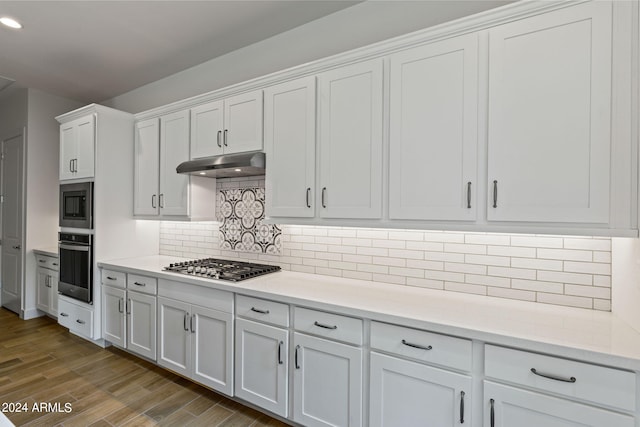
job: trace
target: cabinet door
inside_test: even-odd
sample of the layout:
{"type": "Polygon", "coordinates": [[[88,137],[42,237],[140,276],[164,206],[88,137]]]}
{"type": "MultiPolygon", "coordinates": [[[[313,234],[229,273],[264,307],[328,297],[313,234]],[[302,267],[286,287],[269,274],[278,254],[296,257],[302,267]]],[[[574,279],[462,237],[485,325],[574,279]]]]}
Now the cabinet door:
{"type": "Polygon", "coordinates": [[[392,219],[439,220],[476,220],[476,215],[478,111],[478,34],[471,34],[400,52],[390,57],[390,196],[389,215],[392,219]]]}
{"type": "Polygon", "coordinates": [[[332,70],[319,75],[320,135],[320,178],[319,193],[316,197],[320,203],[320,216],[330,218],[380,218],[382,213],[382,118],[383,65],[381,60],[374,60],[332,70]]]}
{"type": "Polygon", "coordinates": [[[242,319],[236,319],[236,331],[235,376],[236,380],[235,395],[283,417],[287,417],[288,385],[288,331],[283,329],[242,319]]]}
{"type": "Polygon", "coordinates": [[[92,114],[78,120],[76,125],[77,133],[77,154],[76,156],[74,178],[87,178],[94,177],[95,169],[95,150],[96,140],[95,136],[96,116],[92,114]]]}
{"type": "Polygon", "coordinates": [[[38,309],[48,313],[50,311],[51,291],[50,285],[51,279],[50,280],[49,270],[38,267],[37,270],[37,303],[36,305],[38,309]]]}
{"type": "Polygon", "coordinates": [[[611,2],[588,2],[499,26],[490,30],[488,164],[488,220],[505,221],[607,223],[609,218],[611,77],[611,2]]]}
{"type": "Polygon", "coordinates": [[[155,118],[135,123],[134,174],[134,215],[158,215],[159,211],[159,161],[160,157],[159,146],[159,120],[155,118]]]}
{"type": "Polygon", "coordinates": [[[190,305],[182,302],[160,297],[159,296],[157,301],[158,305],[158,354],[157,360],[158,364],[185,376],[189,376],[191,368],[191,333],[189,328],[190,310],[190,305]]]}
{"type": "Polygon", "coordinates": [[[127,342],[126,331],[126,291],[124,290],[108,286],[103,286],[103,309],[104,315],[103,333],[104,339],[114,344],[124,348],[127,342]]]}
{"type": "Polygon", "coordinates": [[[608,426],[625,427],[633,427],[635,423],[632,417],[550,396],[484,381],[484,427],[509,427],[513,426],[524,427],[583,427],[587,426],[596,427],[608,426]]]}
{"type": "Polygon", "coordinates": [[[416,425],[440,427],[466,425],[470,424],[471,390],[471,377],[404,360],[371,352],[370,403],[370,426],[411,426],[416,425]]]}
{"type": "Polygon", "coordinates": [[[263,98],[262,89],[225,99],[224,104],[224,119],[223,144],[225,153],[233,153],[262,150],[263,148],[263,98]]]}
{"type": "Polygon", "coordinates": [[[127,340],[127,348],[131,351],[153,360],[156,360],[156,296],[149,295],[128,291],[127,313],[128,317],[127,340]]]}
{"type": "Polygon", "coordinates": [[[294,333],[294,391],[293,404],[294,421],[307,426],[362,426],[362,348],[355,347],[302,334],[294,333]]]}
{"type": "Polygon", "coordinates": [[[189,175],[176,173],[177,166],[183,162],[189,160],[189,111],[183,111],[161,117],[160,142],[160,189],[159,202],[161,215],[168,216],[189,216],[189,175]]]}
{"type": "Polygon", "coordinates": [[[314,217],[315,176],[315,121],[316,117],[315,98],[315,77],[308,77],[268,88],[265,92],[265,149],[268,166],[266,173],[266,217],[314,217]]]}
{"type": "Polygon", "coordinates": [[[50,280],[50,284],[51,288],[50,289],[51,293],[50,296],[50,308],[49,313],[52,315],[57,316],[58,310],[58,288],[59,272],[55,271],[50,271],[49,274],[50,280]]]}
{"type": "Polygon", "coordinates": [[[233,318],[231,314],[196,306],[192,306],[193,313],[190,327],[193,337],[193,369],[192,378],[196,381],[213,389],[233,396],[233,318]]]}
{"type": "Polygon", "coordinates": [[[95,116],[92,114],[87,116],[62,124],[60,128],[60,180],[94,177],[95,131],[95,116]]]}
{"type": "Polygon", "coordinates": [[[223,125],[223,101],[215,101],[191,109],[191,137],[190,141],[191,159],[213,156],[223,154],[223,141],[222,137],[223,125]]]}

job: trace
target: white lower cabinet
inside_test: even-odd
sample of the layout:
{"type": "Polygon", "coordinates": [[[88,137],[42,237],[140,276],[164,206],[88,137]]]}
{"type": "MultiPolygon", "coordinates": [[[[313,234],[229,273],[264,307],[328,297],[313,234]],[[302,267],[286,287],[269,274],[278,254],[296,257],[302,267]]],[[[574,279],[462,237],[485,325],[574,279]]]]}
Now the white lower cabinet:
{"type": "Polygon", "coordinates": [[[281,416],[286,417],[288,408],[288,361],[289,335],[288,330],[243,319],[237,319],[235,335],[236,339],[235,368],[235,395],[281,416]]]}
{"type": "Polygon", "coordinates": [[[52,316],[57,316],[58,312],[58,281],[59,277],[58,266],[58,258],[55,257],[36,254],[37,267],[37,278],[36,305],[38,309],[52,316]]]}
{"type": "Polygon", "coordinates": [[[184,302],[158,296],[158,364],[216,390],[229,395],[233,395],[233,382],[232,378],[233,366],[232,360],[233,354],[233,314],[203,307],[184,302]]]}
{"type": "Polygon", "coordinates": [[[362,426],[363,393],[362,382],[362,362],[363,352],[361,348],[299,333],[294,333],[293,416],[293,420],[306,426],[362,426]]]}
{"type": "Polygon", "coordinates": [[[89,308],[88,306],[81,303],[77,303],[73,300],[60,295],[58,305],[58,323],[62,326],[66,328],[71,332],[89,338],[94,338],[93,323],[93,318],[94,314],[93,307],[89,308]]]}
{"type": "Polygon", "coordinates": [[[583,427],[587,426],[596,427],[632,427],[636,425],[633,417],[555,397],[548,396],[543,394],[485,381],[484,386],[484,427],[510,427],[514,426],[523,427],[583,427]]]}
{"type": "Polygon", "coordinates": [[[371,352],[370,403],[370,426],[430,426],[437,427],[471,425],[470,409],[471,405],[471,377],[459,374],[398,358],[371,352]]]}

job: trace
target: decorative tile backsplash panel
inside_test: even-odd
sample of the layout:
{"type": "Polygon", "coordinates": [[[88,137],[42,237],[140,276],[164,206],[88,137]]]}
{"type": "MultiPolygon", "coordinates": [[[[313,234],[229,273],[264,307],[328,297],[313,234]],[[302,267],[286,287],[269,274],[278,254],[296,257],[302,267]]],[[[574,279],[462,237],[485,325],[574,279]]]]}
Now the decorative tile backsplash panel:
{"type": "MultiPolygon", "coordinates": [[[[238,208],[233,223],[223,234],[224,221],[197,223],[163,222],[160,229],[160,254],[189,258],[218,257],[278,265],[285,270],[383,282],[405,286],[414,286],[558,305],[578,307],[607,311],[611,311],[611,238],[600,237],[556,236],[412,230],[404,230],[282,225],[272,232],[262,228],[255,216],[260,209],[255,203],[265,194],[259,191],[243,196],[242,189],[264,189],[264,180],[240,178],[233,180],[218,180],[218,188],[222,194],[227,190],[237,190],[226,196],[245,205],[238,208]],[[254,224],[254,235],[246,240],[254,249],[280,244],[280,254],[229,250],[225,238],[242,243],[243,218],[245,226],[254,224]]],[[[231,207],[218,203],[221,216],[232,217],[231,207]]]]}
{"type": "Polygon", "coordinates": [[[218,205],[220,225],[219,230],[220,248],[227,250],[273,254],[281,254],[281,229],[276,225],[264,224],[265,204],[265,188],[252,187],[250,188],[218,189],[218,205]]]}

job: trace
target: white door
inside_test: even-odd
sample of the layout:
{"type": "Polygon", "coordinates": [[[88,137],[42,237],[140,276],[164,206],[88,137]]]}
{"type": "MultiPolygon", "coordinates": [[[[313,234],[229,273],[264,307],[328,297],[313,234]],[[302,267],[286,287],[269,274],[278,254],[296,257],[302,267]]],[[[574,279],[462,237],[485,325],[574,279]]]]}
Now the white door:
{"type": "Polygon", "coordinates": [[[103,286],[103,298],[104,324],[103,328],[104,332],[104,339],[116,345],[124,348],[126,345],[126,313],[125,311],[127,307],[126,302],[126,290],[116,288],[109,286],[103,286]]]}
{"type": "Polygon", "coordinates": [[[262,150],[263,148],[263,97],[262,90],[258,90],[225,99],[224,104],[224,120],[225,126],[223,132],[224,153],[233,153],[262,150]]]}
{"type": "Polygon", "coordinates": [[[466,220],[471,221],[476,219],[477,162],[478,108],[478,36],[474,33],[404,51],[390,57],[390,162],[389,217],[395,219],[438,220],[466,220]]]}
{"type": "Polygon", "coordinates": [[[489,119],[488,142],[488,220],[499,221],[608,223],[609,218],[611,81],[611,2],[589,2],[495,27],[489,31],[489,119]]]}
{"type": "Polygon", "coordinates": [[[191,159],[213,156],[223,154],[223,117],[224,109],[222,100],[208,103],[191,109],[191,126],[190,155],[191,159]]]}
{"type": "Polygon", "coordinates": [[[74,178],[87,178],[94,177],[95,171],[95,145],[96,141],[95,134],[96,123],[97,117],[92,114],[74,121],[77,135],[77,153],[74,168],[74,178]]]}
{"type": "Polygon", "coordinates": [[[310,427],[319,426],[349,426],[353,427],[362,425],[362,349],[360,348],[302,334],[294,333],[294,353],[293,368],[294,374],[293,407],[294,421],[310,427]]]}
{"type": "Polygon", "coordinates": [[[514,426],[523,427],[602,427],[606,426],[625,427],[634,427],[635,423],[632,417],[585,405],[558,398],[547,396],[543,394],[484,381],[484,427],[510,427],[514,426]]]}
{"type": "Polygon", "coordinates": [[[50,286],[51,279],[49,274],[49,270],[38,266],[37,271],[37,278],[36,282],[37,286],[36,301],[36,307],[40,310],[48,313],[50,311],[51,293],[51,284],[50,286]]]}
{"type": "Polygon", "coordinates": [[[382,214],[382,133],[383,111],[382,105],[383,85],[383,64],[381,60],[373,60],[339,68],[320,74],[318,78],[319,89],[320,163],[320,184],[316,198],[320,205],[319,212],[322,217],[333,218],[380,218],[382,214]]]}
{"type": "Polygon", "coordinates": [[[288,415],[288,331],[283,329],[242,319],[236,319],[236,328],[235,379],[236,377],[235,395],[283,417],[288,415]]]}
{"type": "Polygon", "coordinates": [[[135,123],[134,174],[134,215],[158,215],[159,211],[159,164],[160,160],[159,129],[159,119],[155,118],[135,123]]]}
{"type": "Polygon", "coordinates": [[[24,142],[23,133],[2,141],[2,248],[1,265],[2,305],[7,308],[19,314],[21,313],[23,286],[23,276],[22,272],[23,258],[23,252],[22,248],[24,231],[23,226],[23,146],[24,142]]]}
{"type": "Polygon", "coordinates": [[[158,364],[185,376],[189,377],[191,369],[191,333],[189,328],[190,310],[191,306],[185,303],[161,297],[157,297],[158,311],[158,364]]]}
{"type": "Polygon", "coordinates": [[[301,79],[270,87],[265,90],[265,149],[267,166],[266,171],[266,217],[314,217],[315,175],[315,122],[316,118],[315,95],[315,76],[301,79]]]}
{"type": "Polygon", "coordinates": [[[189,111],[187,110],[160,117],[160,189],[159,202],[161,215],[170,216],[189,216],[189,175],[176,173],[177,166],[183,162],[189,160],[189,111]]]}
{"type": "Polygon", "coordinates": [[[471,377],[435,368],[430,366],[372,352],[371,357],[370,400],[370,426],[412,426],[437,427],[465,426],[471,424],[470,410],[471,406],[471,377]]]}
{"type": "Polygon", "coordinates": [[[190,329],[192,333],[193,357],[193,371],[192,378],[198,382],[228,395],[233,395],[233,316],[229,313],[222,312],[193,305],[190,329]]]}
{"type": "Polygon", "coordinates": [[[141,293],[129,291],[127,305],[127,316],[128,318],[126,340],[128,349],[133,352],[139,354],[152,360],[156,360],[156,297],[152,295],[141,294],[141,293]]]}

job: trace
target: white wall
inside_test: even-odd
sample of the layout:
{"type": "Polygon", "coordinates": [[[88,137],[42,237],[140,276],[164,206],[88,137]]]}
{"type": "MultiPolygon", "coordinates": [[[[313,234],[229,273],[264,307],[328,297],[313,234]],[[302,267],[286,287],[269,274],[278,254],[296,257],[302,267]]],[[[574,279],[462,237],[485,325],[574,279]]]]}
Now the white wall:
{"type": "Polygon", "coordinates": [[[25,240],[23,244],[26,256],[24,262],[24,294],[23,307],[26,319],[36,315],[36,303],[37,277],[35,256],[33,252],[34,248],[56,247],[57,243],[59,192],[59,125],[55,117],[63,113],[81,107],[81,103],[33,89],[27,89],[27,135],[25,151],[26,165],[25,183],[25,240]]]}
{"type": "Polygon", "coordinates": [[[311,22],[270,38],[206,62],[103,102],[102,104],[125,111],[136,113],[298,65],[445,22],[464,16],[500,6],[510,2],[482,0],[466,1],[455,0],[439,1],[367,1],[311,22]]]}

